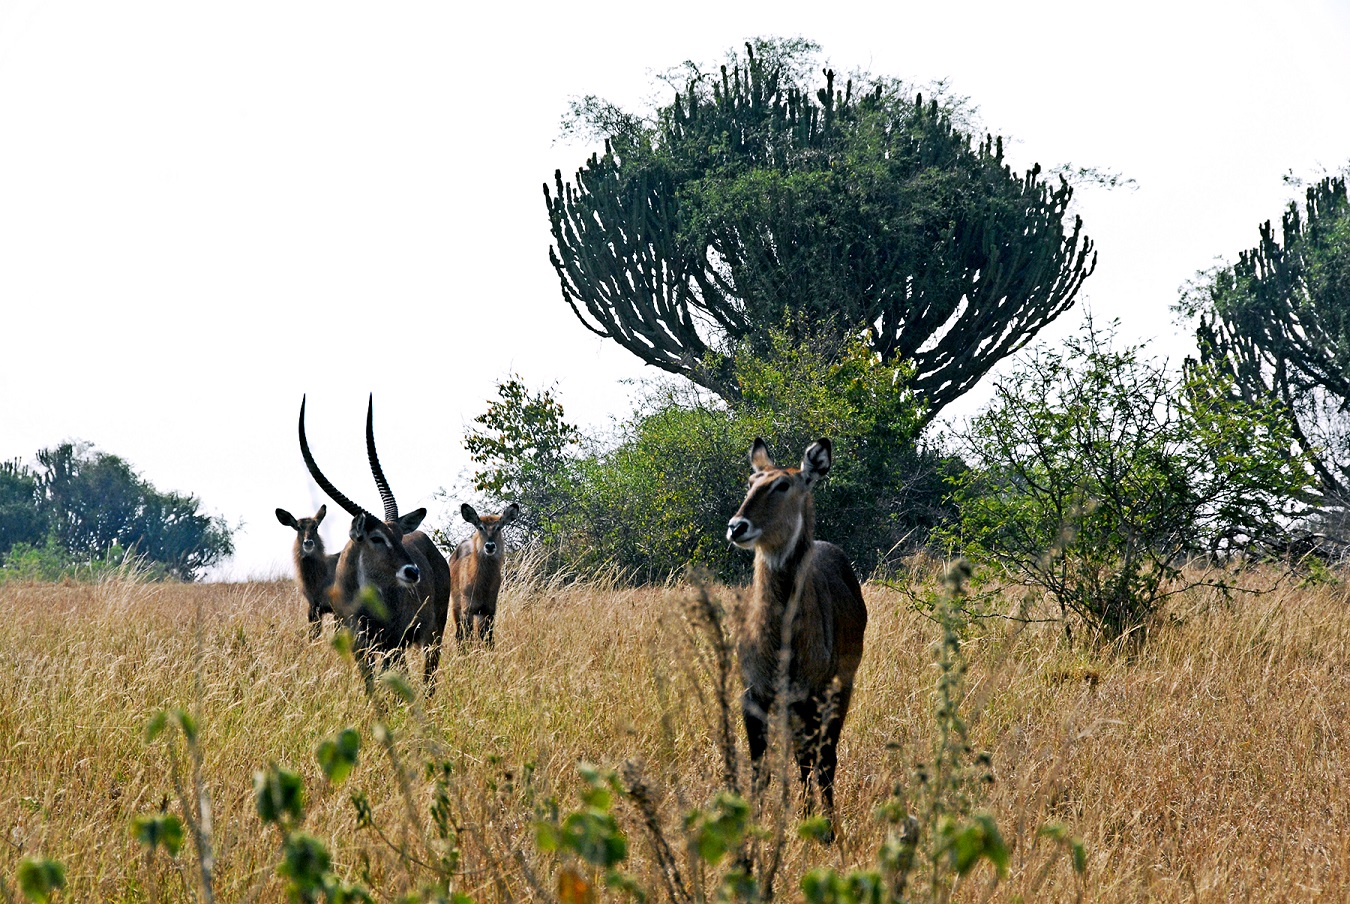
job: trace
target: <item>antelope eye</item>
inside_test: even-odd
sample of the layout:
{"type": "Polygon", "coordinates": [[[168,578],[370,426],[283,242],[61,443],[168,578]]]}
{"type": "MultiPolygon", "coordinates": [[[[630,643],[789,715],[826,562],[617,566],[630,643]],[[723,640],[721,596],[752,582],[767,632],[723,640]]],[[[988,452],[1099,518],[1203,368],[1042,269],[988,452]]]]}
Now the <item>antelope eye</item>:
{"type": "Polygon", "coordinates": [[[373,544],[380,545],[386,545],[386,540],[382,535],[376,534],[372,534],[370,539],[373,544]]]}
{"type": "Polygon", "coordinates": [[[772,492],[778,493],[781,492],[785,492],[789,487],[791,483],[787,480],[780,480],[773,488],[772,492]]]}

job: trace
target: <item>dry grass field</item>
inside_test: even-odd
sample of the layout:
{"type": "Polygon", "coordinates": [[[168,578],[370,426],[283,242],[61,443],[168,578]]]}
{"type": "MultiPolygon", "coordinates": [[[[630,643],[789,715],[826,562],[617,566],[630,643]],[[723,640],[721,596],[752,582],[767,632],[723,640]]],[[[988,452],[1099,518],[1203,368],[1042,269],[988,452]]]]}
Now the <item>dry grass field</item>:
{"type": "MultiPolygon", "coordinates": [[[[972,745],[991,754],[996,778],[981,805],[995,815],[1012,850],[1010,875],[992,890],[987,866],[956,890],[958,900],[1350,900],[1350,607],[1344,585],[1284,589],[1229,604],[1200,593],[1178,600],[1164,625],[1136,652],[1107,654],[1071,649],[1052,625],[1010,631],[1005,622],[975,628],[966,645],[972,745]],[[1062,822],[1088,846],[1085,880],[1036,840],[1036,828],[1048,821],[1062,822]]],[[[305,828],[329,844],[337,872],[367,883],[382,901],[414,889],[421,879],[372,831],[358,831],[350,793],[365,792],[394,844],[409,840],[393,770],[372,736],[375,714],[355,670],[327,642],[308,640],[300,602],[291,584],[179,585],[114,581],[89,585],[0,585],[0,873],[11,886],[21,857],[41,853],[67,865],[66,901],[145,901],[152,872],[164,900],[193,900],[191,869],[179,872],[162,853],[150,864],[128,830],[133,815],[180,808],[170,773],[169,736],[147,745],[143,726],[155,710],[181,706],[197,713],[212,813],[217,901],[279,900],[278,835],[255,814],[251,776],[274,761],[303,774],[309,802],[305,828]],[[314,757],[319,742],[350,725],[363,734],[361,760],[345,787],[330,789],[314,757]]],[[[554,795],[565,810],[577,804],[579,761],[617,767],[630,758],[642,761],[673,839],[685,812],[714,796],[721,770],[706,653],[686,617],[688,588],[621,590],[575,587],[504,591],[496,650],[446,656],[435,695],[411,707],[379,692],[419,808],[429,801],[431,786],[417,765],[434,756],[455,764],[454,797],[462,850],[459,887],[479,901],[533,899],[525,868],[547,887],[550,862],[535,850],[535,808],[554,795]]],[[[868,646],[840,753],[840,838],[832,848],[794,838],[787,843],[778,899],[797,900],[800,876],[811,866],[872,866],[884,831],[874,809],[931,749],[935,626],[894,591],[870,585],[868,646]]],[[[632,805],[621,801],[615,813],[631,838],[630,870],[661,900],[650,852],[632,805]]]]}

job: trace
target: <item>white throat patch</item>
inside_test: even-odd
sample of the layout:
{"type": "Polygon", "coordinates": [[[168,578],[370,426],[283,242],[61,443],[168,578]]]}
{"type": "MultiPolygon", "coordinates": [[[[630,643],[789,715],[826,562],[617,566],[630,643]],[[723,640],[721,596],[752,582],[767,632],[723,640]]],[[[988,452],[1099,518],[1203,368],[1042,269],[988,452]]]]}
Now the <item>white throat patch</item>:
{"type": "Polygon", "coordinates": [[[788,557],[794,549],[801,537],[804,527],[804,516],[799,512],[791,535],[787,543],[773,552],[766,551],[760,548],[760,553],[773,571],[780,571],[788,557]]]}

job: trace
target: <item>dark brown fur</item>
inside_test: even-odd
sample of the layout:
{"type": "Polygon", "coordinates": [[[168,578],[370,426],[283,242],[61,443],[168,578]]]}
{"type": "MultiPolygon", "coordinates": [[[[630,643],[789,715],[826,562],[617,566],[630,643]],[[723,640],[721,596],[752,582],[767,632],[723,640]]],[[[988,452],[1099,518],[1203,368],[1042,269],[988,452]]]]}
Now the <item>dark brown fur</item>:
{"type": "Polygon", "coordinates": [[[414,529],[425,515],[425,509],[419,509],[394,521],[381,522],[372,515],[361,514],[354,517],[347,544],[340,556],[330,597],[334,615],[355,633],[357,650],[367,656],[379,652],[397,661],[408,646],[418,644],[425,650],[424,677],[430,687],[439,663],[440,648],[448,616],[450,577],[446,560],[425,533],[414,529]],[[400,571],[409,564],[417,569],[419,580],[411,584],[399,578],[400,571]]]}
{"type": "Polygon", "coordinates": [[[458,545],[450,558],[451,594],[457,639],[463,647],[470,639],[479,639],[490,649],[494,644],[494,626],[501,580],[504,543],[501,534],[503,529],[518,516],[519,508],[513,502],[499,515],[478,516],[473,507],[465,503],[461,508],[463,519],[475,527],[473,535],[458,545]]]}
{"type": "Polygon", "coordinates": [[[348,542],[338,559],[329,598],[334,615],[355,634],[358,659],[367,670],[374,659],[399,660],[409,645],[421,645],[425,651],[425,678],[430,692],[438,662],[449,609],[450,575],[447,561],[427,535],[416,529],[427,513],[423,507],[399,517],[393,496],[384,480],[373,444],[373,400],[367,416],[367,450],[372,470],[385,502],[386,520],[382,521],[341,494],[320,472],[309,450],[304,428],[305,405],[302,401],[299,425],[301,451],[312,477],[352,518],[348,542]]]}
{"type": "Polygon", "coordinates": [[[322,614],[333,612],[328,592],[333,583],[339,554],[327,554],[318,528],[326,514],[326,505],[322,505],[313,518],[296,518],[284,509],[276,508],[276,517],[280,523],[295,530],[297,535],[293,548],[293,561],[298,589],[308,605],[308,620],[310,624],[310,636],[315,639],[320,635],[322,614]]]}
{"type": "Polygon", "coordinates": [[[768,743],[770,713],[779,702],[780,655],[785,641],[784,623],[792,612],[788,643],[786,702],[793,727],[793,746],[808,800],[813,776],[833,831],[837,744],[848,709],[862,653],[867,614],[858,581],[844,552],[832,543],[814,540],[814,506],[811,489],[829,470],[833,450],[826,439],[808,446],[801,468],[778,468],[770,459],[762,440],[757,439],[751,450],[752,475],[747,496],[728,526],[728,540],[755,551],[755,569],[739,640],[739,655],[744,683],[743,712],[757,785],[762,787],[761,761],[768,743]]]}

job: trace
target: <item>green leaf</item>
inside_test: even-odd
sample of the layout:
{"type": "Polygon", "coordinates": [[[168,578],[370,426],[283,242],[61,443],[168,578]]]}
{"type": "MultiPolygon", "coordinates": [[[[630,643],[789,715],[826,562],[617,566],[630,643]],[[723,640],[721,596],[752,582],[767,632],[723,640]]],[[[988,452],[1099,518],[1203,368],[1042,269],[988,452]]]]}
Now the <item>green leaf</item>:
{"type": "Polygon", "coordinates": [[[195,746],[198,740],[198,725],[194,717],[184,709],[179,708],[172,711],[172,717],[182,731],[189,746],[195,746]]]}
{"type": "Polygon", "coordinates": [[[374,826],[373,809],[367,796],[360,791],[352,793],[350,799],[356,812],[357,824],[357,829],[366,829],[374,826]]]}
{"type": "Polygon", "coordinates": [[[750,827],[750,806],[743,798],[723,791],[717,795],[707,809],[692,812],[685,818],[685,827],[700,858],[710,865],[716,865],[727,853],[736,849],[742,844],[750,827]]]}
{"type": "Polygon", "coordinates": [[[353,648],[354,638],[352,632],[347,627],[342,627],[337,630],[332,637],[331,644],[333,648],[344,658],[351,658],[353,655],[353,648]]]}
{"type": "Polygon", "coordinates": [[[254,776],[255,802],[258,814],[264,823],[275,824],[285,829],[302,821],[304,813],[304,794],[303,781],[297,773],[273,764],[267,770],[256,772],[254,776]]]}
{"type": "Polygon", "coordinates": [[[46,904],[51,901],[54,893],[66,886],[65,868],[60,862],[51,859],[29,856],[20,861],[17,871],[17,879],[21,892],[27,900],[36,904],[46,904]]]}
{"type": "Polygon", "coordinates": [[[353,729],[348,728],[341,731],[335,736],[320,743],[316,752],[318,762],[330,782],[335,785],[340,785],[351,773],[357,762],[360,745],[360,734],[353,729]]]}
{"type": "Polygon", "coordinates": [[[389,615],[389,610],[377,588],[371,585],[363,586],[358,595],[361,606],[377,621],[385,621],[389,615]]]}
{"type": "Polygon", "coordinates": [[[162,709],[153,714],[147,722],[144,731],[144,737],[147,744],[152,743],[159,737],[168,725],[168,713],[162,709]]]}
{"type": "Polygon", "coordinates": [[[647,895],[645,891],[633,876],[618,870],[608,870],[604,877],[605,886],[613,890],[623,893],[641,904],[646,901],[647,895]]]}
{"type": "Polygon", "coordinates": [[[556,853],[562,848],[562,837],[558,826],[549,822],[540,821],[535,824],[536,832],[536,845],[539,851],[546,853],[556,853]]]}
{"type": "Polygon", "coordinates": [[[286,879],[287,894],[292,900],[305,901],[317,901],[320,894],[325,892],[326,879],[331,868],[331,858],[325,845],[321,840],[305,833],[293,832],[287,835],[283,843],[281,863],[277,867],[277,874],[286,879]]]}
{"type": "Polygon", "coordinates": [[[799,838],[820,843],[828,843],[833,837],[829,819],[823,816],[815,816],[802,821],[799,825],[797,834],[799,838]]]}
{"type": "Polygon", "coordinates": [[[718,890],[717,898],[718,902],[732,902],[737,901],[756,902],[761,900],[760,890],[757,882],[753,876],[740,869],[732,869],[725,874],[718,890]]]}
{"type": "Polygon", "coordinates": [[[561,845],[594,866],[605,868],[615,867],[627,857],[627,843],[624,835],[611,815],[592,811],[582,811],[570,814],[563,820],[561,827],[561,845]]]}
{"type": "Polygon", "coordinates": [[[182,846],[185,837],[183,824],[178,816],[171,814],[138,815],[132,822],[132,836],[152,852],[162,845],[171,857],[176,857],[182,846]]]}
{"type": "Polygon", "coordinates": [[[987,859],[995,868],[1000,879],[1006,875],[1009,859],[1009,853],[993,817],[986,813],[975,814],[965,825],[959,825],[948,816],[940,821],[938,831],[950,865],[958,875],[965,876],[983,859],[987,859]]]}
{"type": "Polygon", "coordinates": [[[1071,858],[1074,871],[1080,875],[1086,875],[1087,871],[1087,852],[1085,844],[1079,840],[1072,840],[1070,843],[1071,858]]]}
{"type": "Polygon", "coordinates": [[[1040,828],[1037,833],[1038,837],[1047,838],[1056,841],[1064,841],[1068,836],[1068,827],[1062,823],[1047,823],[1040,828]]]}

